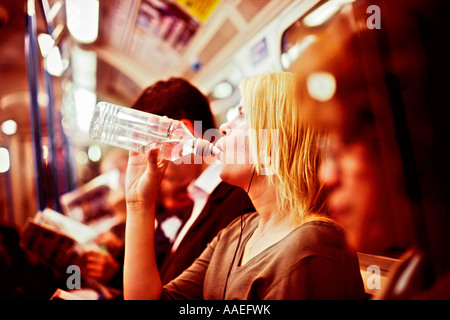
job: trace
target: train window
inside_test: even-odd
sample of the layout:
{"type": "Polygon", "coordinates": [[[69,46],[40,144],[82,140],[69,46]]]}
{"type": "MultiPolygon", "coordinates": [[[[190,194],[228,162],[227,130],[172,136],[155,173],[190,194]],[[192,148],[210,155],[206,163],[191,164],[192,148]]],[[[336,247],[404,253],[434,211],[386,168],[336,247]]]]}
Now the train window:
{"type": "Polygon", "coordinates": [[[306,29],[300,21],[297,21],[292,25],[283,33],[281,43],[281,64],[284,70],[289,70],[292,63],[298,58],[301,53],[310,43],[314,41],[314,35],[304,36],[306,29]]]}
{"type": "Polygon", "coordinates": [[[281,57],[280,55],[282,70],[290,70],[292,65],[299,57],[304,50],[310,45],[318,39],[315,34],[326,28],[336,15],[347,10],[347,9],[351,10],[351,6],[348,5],[356,0],[331,0],[329,1],[322,1],[307,12],[284,31],[281,38],[281,57]]]}

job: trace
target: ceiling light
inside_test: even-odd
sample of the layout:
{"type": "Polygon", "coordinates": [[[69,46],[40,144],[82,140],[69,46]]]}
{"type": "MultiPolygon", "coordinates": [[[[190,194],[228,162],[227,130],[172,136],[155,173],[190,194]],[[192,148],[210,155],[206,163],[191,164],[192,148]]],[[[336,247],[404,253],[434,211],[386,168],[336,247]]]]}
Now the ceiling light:
{"type": "Polygon", "coordinates": [[[89,146],[88,151],[88,157],[91,161],[96,162],[98,162],[101,158],[102,153],[101,150],[100,146],[97,144],[93,144],[89,146]]]}
{"type": "Polygon", "coordinates": [[[7,120],[2,123],[1,128],[2,132],[7,135],[12,135],[16,133],[17,129],[17,123],[13,120],[9,119],[11,120],[7,120]]]}
{"type": "Polygon", "coordinates": [[[306,16],[303,20],[304,24],[309,27],[315,27],[321,25],[327,21],[342,9],[342,7],[346,4],[354,2],[356,0],[330,0],[322,5],[306,16]]]}
{"type": "Polygon", "coordinates": [[[229,97],[233,92],[233,87],[228,81],[225,81],[221,82],[214,87],[212,95],[215,99],[223,99],[229,97]]]}
{"type": "Polygon", "coordinates": [[[46,57],[54,46],[55,42],[53,38],[48,34],[44,33],[42,33],[38,35],[38,42],[42,57],[46,57]]]}
{"type": "Polygon", "coordinates": [[[314,72],[308,76],[307,81],[307,88],[310,96],[315,99],[322,102],[330,100],[334,96],[336,89],[336,82],[335,78],[331,73],[327,72],[314,72]]]}
{"type": "Polygon", "coordinates": [[[99,0],[66,0],[66,4],[67,26],[73,38],[82,43],[92,43],[97,39],[99,26],[99,0]]]}
{"type": "Polygon", "coordinates": [[[77,163],[81,165],[86,165],[88,162],[88,155],[83,151],[78,151],[76,154],[75,158],[77,163]]]}
{"type": "Polygon", "coordinates": [[[67,67],[63,62],[60,50],[57,46],[53,46],[45,58],[45,65],[47,72],[54,76],[58,76],[57,77],[61,76],[67,67]]]}
{"type": "Polygon", "coordinates": [[[5,147],[0,147],[0,173],[4,173],[8,171],[10,168],[10,158],[8,149],[4,148],[5,147]]]}

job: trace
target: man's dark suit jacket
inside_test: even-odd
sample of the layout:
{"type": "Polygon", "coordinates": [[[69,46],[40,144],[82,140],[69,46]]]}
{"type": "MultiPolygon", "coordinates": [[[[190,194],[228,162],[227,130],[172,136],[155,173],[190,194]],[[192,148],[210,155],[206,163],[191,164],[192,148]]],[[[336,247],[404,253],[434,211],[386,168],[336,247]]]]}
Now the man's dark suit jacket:
{"type": "Polygon", "coordinates": [[[224,182],[221,182],[214,190],[208,199],[201,213],[184,237],[180,243],[176,251],[172,253],[169,251],[160,268],[160,274],[163,285],[175,278],[191,265],[198,256],[202,253],[206,246],[217,234],[222,229],[242,213],[253,212],[255,210],[250,200],[244,190],[224,182]],[[244,200],[244,206],[241,205],[244,200]]]}

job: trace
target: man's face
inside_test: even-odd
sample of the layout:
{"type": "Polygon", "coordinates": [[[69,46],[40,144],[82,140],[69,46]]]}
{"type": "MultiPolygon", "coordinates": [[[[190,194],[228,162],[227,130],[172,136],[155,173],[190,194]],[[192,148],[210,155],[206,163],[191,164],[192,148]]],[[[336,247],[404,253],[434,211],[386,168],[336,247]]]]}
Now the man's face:
{"type": "Polygon", "coordinates": [[[175,164],[170,162],[167,168],[162,181],[160,190],[161,194],[169,196],[174,195],[180,192],[184,192],[188,185],[192,181],[196,178],[197,174],[197,166],[192,164],[185,164],[183,163],[179,164],[175,164]]]}

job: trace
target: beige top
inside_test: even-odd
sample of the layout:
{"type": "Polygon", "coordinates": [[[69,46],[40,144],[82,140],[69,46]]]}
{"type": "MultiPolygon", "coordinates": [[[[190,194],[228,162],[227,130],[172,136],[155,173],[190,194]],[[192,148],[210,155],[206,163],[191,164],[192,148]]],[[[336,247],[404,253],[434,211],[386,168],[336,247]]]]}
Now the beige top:
{"type": "Polygon", "coordinates": [[[216,300],[223,299],[225,283],[227,282],[225,299],[230,300],[264,299],[281,300],[306,299],[363,299],[365,295],[356,254],[349,252],[346,247],[343,230],[337,225],[331,222],[315,221],[306,223],[294,230],[281,240],[269,247],[241,266],[240,263],[246,243],[258,225],[259,216],[256,212],[245,216],[242,242],[236,254],[228,281],[227,276],[233,259],[241,230],[239,217],[218,234],[189,268],[163,288],[162,299],[209,299],[216,300]]]}

